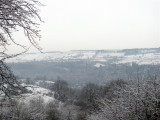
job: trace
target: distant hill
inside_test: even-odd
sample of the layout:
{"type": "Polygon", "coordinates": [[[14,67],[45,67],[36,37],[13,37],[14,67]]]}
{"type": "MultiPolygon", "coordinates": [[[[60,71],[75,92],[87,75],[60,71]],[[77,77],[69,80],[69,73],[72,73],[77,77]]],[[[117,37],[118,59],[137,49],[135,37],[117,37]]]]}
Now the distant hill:
{"type": "Polygon", "coordinates": [[[76,61],[96,61],[114,64],[127,63],[131,63],[133,62],[139,64],[159,64],[160,62],[160,48],[142,48],[140,49],[132,49],[114,50],[75,50],[64,52],[59,51],[55,51],[40,53],[29,53],[19,56],[15,58],[10,59],[6,62],[12,63],[27,62],[40,61],[57,62],[76,61]]]}

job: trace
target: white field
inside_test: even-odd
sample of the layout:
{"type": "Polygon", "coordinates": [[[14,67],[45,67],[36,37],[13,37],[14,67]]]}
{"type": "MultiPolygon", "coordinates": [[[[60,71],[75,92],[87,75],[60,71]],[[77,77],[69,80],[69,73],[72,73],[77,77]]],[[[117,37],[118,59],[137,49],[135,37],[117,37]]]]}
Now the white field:
{"type": "Polygon", "coordinates": [[[43,98],[44,102],[47,103],[51,101],[52,101],[56,100],[54,98],[54,92],[49,90],[50,89],[46,89],[35,85],[27,85],[23,84],[23,86],[27,86],[26,89],[30,91],[31,91],[31,93],[23,94],[22,93],[21,100],[25,100],[26,102],[32,100],[32,99],[40,97],[43,98]]]}
{"type": "MultiPolygon", "coordinates": [[[[10,59],[6,62],[15,62],[13,63],[22,62],[39,61],[53,61],[55,62],[68,61],[72,60],[73,61],[85,60],[101,62],[108,62],[108,60],[111,64],[113,63],[117,64],[124,63],[130,63],[134,62],[138,64],[159,64],[160,62],[160,51],[159,53],[154,51],[155,50],[141,50],[138,54],[130,55],[125,55],[125,53],[121,51],[114,51],[102,52],[91,50],[89,51],[76,51],[58,52],[38,53],[26,54],[19,56],[15,58],[10,59]]],[[[95,67],[97,67],[96,65],[95,67]]]]}

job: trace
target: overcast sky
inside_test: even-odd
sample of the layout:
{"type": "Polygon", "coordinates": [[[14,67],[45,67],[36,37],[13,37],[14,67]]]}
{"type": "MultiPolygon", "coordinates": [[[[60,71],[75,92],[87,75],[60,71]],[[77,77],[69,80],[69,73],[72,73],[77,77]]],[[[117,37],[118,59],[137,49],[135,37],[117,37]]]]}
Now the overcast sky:
{"type": "MultiPolygon", "coordinates": [[[[41,0],[45,7],[41,7],[41,11],[40,14],[42,18],[45,22],[41,26],[42,32],[41,30],[42,37],[40,45],[45,51],[62,50],[93,49],[114,49],[137,48],[156,47],[160,47],[160,32],[159,28],[160,24],[160,9],[159,11],[160,4],[159,0],[41,0]]],[[[21,38],[20,34],[17,38],[21,38]]]]}

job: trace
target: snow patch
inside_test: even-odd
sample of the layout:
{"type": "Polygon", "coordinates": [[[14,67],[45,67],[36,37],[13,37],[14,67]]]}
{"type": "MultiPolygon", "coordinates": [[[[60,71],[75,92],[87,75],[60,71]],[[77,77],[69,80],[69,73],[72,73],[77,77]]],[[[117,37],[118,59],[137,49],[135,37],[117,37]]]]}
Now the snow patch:
{"type": "Polygon", "coordinates": [[[98,68],[100,67],[104,67],[105,65],[100,63],[96,63],[94,66],[98,68]]]}
{"type": "Polygon", "coordinates": [[[46,103],[50,101],[54,101],[55,100],[54,97],[54,92],[48,89],[44,88],[34,85],[27,85],[23,84],[23,86],[27,86],[26,89],[31,93],[22,94],[22,98],[27,101],[31,100],[38,97],[42,97],[44,99],[44,103],[45,101],[46,103]]]}

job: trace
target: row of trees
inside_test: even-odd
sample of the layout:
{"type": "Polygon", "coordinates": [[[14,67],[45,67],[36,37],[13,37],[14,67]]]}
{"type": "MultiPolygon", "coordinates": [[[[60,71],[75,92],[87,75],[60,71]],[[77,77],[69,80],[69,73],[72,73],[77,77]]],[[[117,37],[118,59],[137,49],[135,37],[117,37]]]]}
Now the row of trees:
{"type": "Polygon", "coordinates": [[[80,90],[76,90],[69,88],[66,83],[61,85],[62,81],[57,81],[58,85],[54,83],[54,87],[55,89],[59,85],[58,90],[54,89],[56,94],[55,94],[59,100],[72,105],[80,107],[79,108],[80,112],[79,116],[80,120],[159,120],[160,118],[160,80],[159,80],[153,75],[150,80],[144,81],[135,80],[134,82],[125,82],[122,80],[118,79],[110,82],[105,85],[101,86],[96,85],[92,83],[89,83],[84,87],[80,90]],[[62,99],[61,98],[62,96],[66,96],[62,99]],[[65,89],[62,88],[64,87],[65,89]],[[62,91],[64,90],[65,92],[62,91]]]}
{"type": "Polygon", "coordinates": [[[129,82],[125,82],[119,79],[118,80],[114,80],[102,86],[97,85],[90,82],[81,89],[76,89],[70,88],[69,84],[62,80],[57,80],[51,88],[55,93],[53,97],[57,99],[47,102],[44,101],[45,98],[39,97],[33,98],[28,101],[22,98],[18,98],[6,100],[1,99],[1,106],[0,115],[0,119],[9,120],[159,120],[160,116],[160,80],[156,79],[156,77],[152,76],[154,79],[146,81],[134,81],[134,83],[129,82]]]}
{"type": "Polygon", "coordinates": [[[156,81],[147,81],[143,83],[140,83],[132,85],[128,85],[122,89],[120,89],[114,93],[115,95],[115,97],[111,100],[104,98],[101,101],[101,102],[103,106],[101,112],[99,112],[96,114],[92,114],[90,118],[90,120],[133,120],[159,120],[160,118],[160,81],[158,80],[156,81]]]}
{"type": "Polygon", "coordinates": [[[35,97],[37,98],[33,98],[26,102],[26,101],[22,99],[18,100],[19,99],[14,99],[5,101],[5,105],[4,102],[2,107],[1,105],[0,115],[0,119],[3,120],[60,120],[58,119],[64,120],[66,120],[62,118],[64,118],[68,115],[65,112],[67,111],[63,109],[63,111],[62,111],[60,106],[59,105],[56,101],[51,101],[47,103],[45,103],[43,98],[41,97],[35,97]]]}
{"type": "Polygon", "coordinates": [[[53,86],[51,88],[55,93],[54,97],[58,100],[64,103],[71,105],[76,106],[79,108],[79,113],[81,114],[78,114],[80,120],[86,120],[88,116],[95,112],[101,111],[101,107],[102,103],[101,104],[101,99],[105,98],[110,99],[110,100],[114,98],[114,93],[118,86],[118,88],[120,88],[124,87],[127,83],[120,79],[116,80],[112,80],[114,81],[110,82],[103,86],[99,86],[95,84],[91,83],[86,84],[82,89],[76,89],[70,88],[68,83],[66,81],[62,80],[57,80],[53,86]]]}

